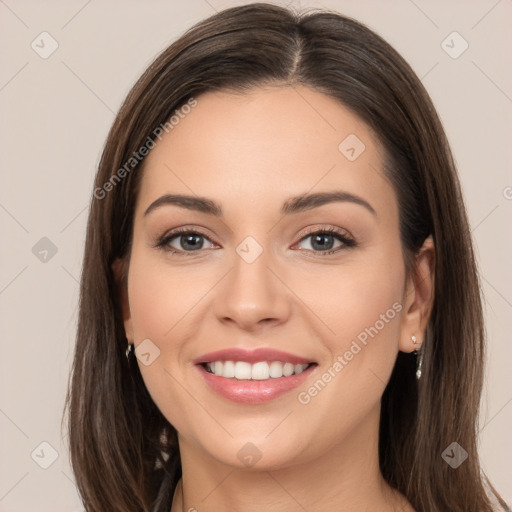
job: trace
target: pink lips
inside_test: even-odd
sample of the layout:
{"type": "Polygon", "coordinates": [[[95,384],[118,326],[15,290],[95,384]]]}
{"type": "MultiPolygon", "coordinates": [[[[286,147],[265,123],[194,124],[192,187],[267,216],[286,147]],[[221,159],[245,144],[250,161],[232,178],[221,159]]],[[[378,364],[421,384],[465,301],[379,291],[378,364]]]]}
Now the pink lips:
{"type": "Polygon", "coordinates": [[[218,361],[225,361],[229,360],[234,361],[245,361],[251,363],[251,364],[262,361],[274,361],[289,362],[295,364],[307,364],[313,362],[313,361],[288,353],[274,349],[260,348],[252,350],[248,350],[237,348],[231,348],[212,352],[205,354],[193,361],[196,364],[218,361]]]}
{"type": "Polygon", "coordinates": [[[225,398],[238,403],[257,404],[272,400],[299,386],[315,371],[317,364],[312,364],[301,373],[297,375],[292,375],[288,377],[270,378],[266,380],[241,380],[234,378],[226,378],[214,375],[206,370],[203,363],[218,361],[245,361],[251,364],[262,361],[278,361],[296,364],[307,364],[315,362],[298,356],[277,350],[262,348],[251,350],[233,348],[209,353],[197,358],[194,362],[208,386],[214,391],[225,398]]]}

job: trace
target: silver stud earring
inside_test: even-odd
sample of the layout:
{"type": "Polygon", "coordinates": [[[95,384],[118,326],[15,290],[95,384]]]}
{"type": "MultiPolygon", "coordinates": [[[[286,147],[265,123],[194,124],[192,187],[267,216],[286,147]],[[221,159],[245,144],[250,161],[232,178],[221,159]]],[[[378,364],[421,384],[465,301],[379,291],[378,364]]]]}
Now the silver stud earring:
{"type": "Polygon", "coordinates": [[[411,339],[414,344],[418,344],[419,343],[416,336],[414,334],[413,336],[412,334],[411,339]]]}

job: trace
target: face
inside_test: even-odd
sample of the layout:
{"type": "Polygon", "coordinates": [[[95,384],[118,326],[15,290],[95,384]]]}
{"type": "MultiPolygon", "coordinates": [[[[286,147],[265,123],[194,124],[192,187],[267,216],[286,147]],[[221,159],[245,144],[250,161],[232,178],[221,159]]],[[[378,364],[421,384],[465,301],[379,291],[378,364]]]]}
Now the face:
{"type": "Polygon", "coordinates": [[[213,460],[239,467],[248,466],[248,461],[258,459],[257,468],[276,468],[306,462],[344,444],[370,421],[378,421],[380,400],[399,350],[411,351],[416,347],[407,341],[413,334],[420,337],[418,316],[413,314],[415,293],[408,285],[399,235],[399,213],[395,192],[383,174],[383,154],[372,131],[340,103],[308,88],[263,88],[239,95],[225,92],[206,93],[196,98],[198,104],[153,148],[147,158],[135,211],[132,252],[129,259],[124,314],[127,339],[135,344],[141,374],[154,402],[179,433],[180,441],[213,460]],[[176,203],[177,195],[192,196],[176,203]]]}

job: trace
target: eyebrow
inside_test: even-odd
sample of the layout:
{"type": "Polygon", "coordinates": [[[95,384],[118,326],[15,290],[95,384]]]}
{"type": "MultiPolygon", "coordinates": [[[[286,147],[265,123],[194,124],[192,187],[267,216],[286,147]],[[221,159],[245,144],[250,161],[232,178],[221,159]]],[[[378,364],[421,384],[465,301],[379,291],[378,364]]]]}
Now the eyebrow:
{"type": "MultiPolygon", "coordinates": [[[[280,212],[284,216],[314,209],[323,205],[335,202],[349,202],[363,207],[376,216],[376,212],[369,202],[357,195],[339,190],[338,191],[314,193],[296,196],[289,199],[282,205],[280,212]]],[[[176,194],[167,194],[160,197],[151,203],[144,213],[144,217],[157,208],[168,205],[175,205],[189,210],[196,211],[222,218],[223,214],[221,205],[210,199],[202,197],[176,194]]]]}

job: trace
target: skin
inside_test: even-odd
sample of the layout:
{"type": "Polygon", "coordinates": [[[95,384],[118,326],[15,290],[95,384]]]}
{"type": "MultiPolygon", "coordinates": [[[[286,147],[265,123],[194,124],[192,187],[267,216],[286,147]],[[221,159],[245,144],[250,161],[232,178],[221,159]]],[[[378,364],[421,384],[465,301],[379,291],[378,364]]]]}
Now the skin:
{"type": "Polygon", "coordinates": [[[383,152],[371,129],[337,101],[303,86],[258,88],[246,93],[210,92],[197,97],[198,105],[152,149],[146,161],[134,218],[133,245],[129,261],[117,261],[113,268],[119,276],[126,265],[128,282],[121,283],[127,340],[136,346],[149,337],[161,353],[149,366],[138,363],[145,383],[158,408],[177,429],[184,475],[177,488],[171,512],[196,510],[200,512],[247,511],[345,510],[413,511],[408,502],[385,483],[378,466],[378,434],[380,400],[399,350],[409,353],[419,347],[410,340],[414,334],[421,344],[432,305],[434,252],[431,239],[427,239],[416,260],[415,272],[406,273],[399,233],[399,212],[395,192],[382,173],[383,152]],[[230,347],[271,347],[296,354],[319,364],[305,385],[270,402],[258,405],[233,403],[214,393],[204,382],[192,361],[206,352],[230,347]],[[402,308],[307,405],[298,402],[298,392],[306,390],[346,352],[359,334],[382,317],[397,302],[402,308]],[[369,202],[376,214],[354,202],[336,202],[284,217],[279,212],[282,204],[294,195],[343,189],[369,202]],[[223,206],[222,218],[168,204],[143,213],[160,196],[172,193],[208,197],[223,206]],[[200,250],[187,249],[179,235],[166,246],[192,254],[182,256],[154,247],[162,236],[185,225],[204,233],[200,250]],[[335,227],[357,241],[352,248],[333,238],[335,254],[324,256],[307,232],[335,227]],[[337,147],[351,133],[365,143],[365,150],[355,161],[349,161],[337,147]],[[254,238],[264,251],[249,265],[235,250],[248,235],[254,238]],[[250,441],[262,457],[248,468],[237,454],[250,441]]]}

